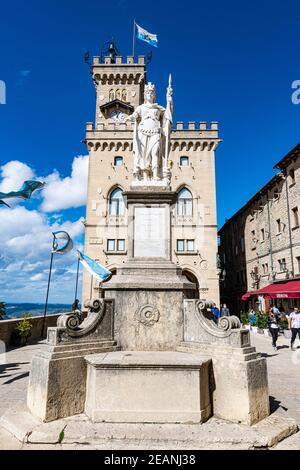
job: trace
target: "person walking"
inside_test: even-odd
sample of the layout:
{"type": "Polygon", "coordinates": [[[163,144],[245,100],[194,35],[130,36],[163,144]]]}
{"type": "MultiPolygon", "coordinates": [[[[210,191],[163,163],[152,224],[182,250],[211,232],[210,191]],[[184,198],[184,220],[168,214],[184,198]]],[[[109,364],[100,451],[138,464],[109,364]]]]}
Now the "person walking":
{"type": "Polygon", "coordinates": [[[214,316],[214,319],[217,323],[220,316],[220,311],[217,307],[215,303],[213,303],[213,305],[211,309],[211,311],[214,316]]]}
{"type": "Polygon", "coordinates": [[[299,340],[300,338],[300,311],[296,306],[293,311],[294,312],[291,312],[288,318],[288,325],[292,332],[291,341],[291,350],[294,351],[294,343],[298,333],[299,340]]]}
{"type": "Polygon", "coordinates": [[[249,322],[251,326],[254,326],[256,324],[255,313],[254,309],[252,307],[249,312],[249,322]]]}
{"type": "Polygon", "coordinates": [[[224,303],[221,309],[221,317],[224,316],[230,316],[230,311],[226,304],[224,303]]]}
{"type": "Polygon", "coordinates": [[[278,321],[280,316],[280,312],[278,308],[276,307],[278,306],[273,305],[275,306],[271,307],[271,309],[273,313],[276,317],[277,321],[278,321]]]}
{"type": "Polygon", "coordinates": [[[270,333],[272,337],[272,345],[274,350],[277,351],[277,347],[276,343],[278,338],[279,329],[278,320],[275,314],[273,313],[272,308],[270,308],[268,318],[268,324],[270,333]]]}

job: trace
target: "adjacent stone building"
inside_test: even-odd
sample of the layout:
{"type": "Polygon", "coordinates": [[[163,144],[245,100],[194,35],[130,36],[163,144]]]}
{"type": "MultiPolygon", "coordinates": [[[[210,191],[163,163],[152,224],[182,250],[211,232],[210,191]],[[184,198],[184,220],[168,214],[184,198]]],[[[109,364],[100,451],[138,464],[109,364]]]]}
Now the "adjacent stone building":
{"type": "MultiPolygon", "coordinates": [[[[128,240],[126,239],[128,219],[122,193],[130,189],[133,167],[132,139],[133,135],[133,125],[124,118],[143,102],[144,86],[146,82],[146,70],[145,59],[142,55],[137,58],[130,56],[126,58],[117,56],[113,50],[110,56],[104,58],[94,57],[91,71],[96,90],[96,110],[95,123],[87,123],[85,141],[89,151],[89,166],[88,189],[85,229],[85,254],[98,261],[114,273],[127,259],[128,240]]],[[[197,284],[197,295],[205,299],[219,300],[219,279],[216,266],[217,238],[215,176],[215,151],[219,142],[217,121],[210,124],[190,122],[186,125],[182,122],[176,122],[171,134],[170,164],[171,176],[171,189],[177,193],[177,201],[172,210],[171,239],[172,261],[182,267],[187,278],[197,284]]],[[[101,296],[101,285],[86,272],[83,283],[83,300],[101,296]]],[[[174,97],[176,101],[176,88],[185,84],[174,83],[174,97]]],[[[168,74],[166,70],[166,86],[168,74]]]]}
{"type": "Polygon", "coordinates": [[[296,305],[300,306],[300,197],[300,143],[274,166],[279,172],[262,188],[234,215],[226,222],[219,232],[220,242],[219,252],[223,270],[221,285],[221,301],[227,302],[236,314],[241,308],[245,308],[245,301],[249,301],[264,310],[268,307],[270,301],[278,305],[282,304],[285,309],[289,309],[296,305]]]}

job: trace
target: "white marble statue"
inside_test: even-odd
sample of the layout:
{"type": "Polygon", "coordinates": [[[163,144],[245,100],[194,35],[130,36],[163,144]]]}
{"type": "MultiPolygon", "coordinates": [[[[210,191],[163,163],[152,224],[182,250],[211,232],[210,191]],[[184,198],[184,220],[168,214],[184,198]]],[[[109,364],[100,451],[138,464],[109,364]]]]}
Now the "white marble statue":
{"type": "Polygon", "coordinates": [[[170,135],[172,127],[173,110],[173,106],[171,82],[171,75],[169,78],[169,85],[167,89],[167,104],[165,108],[156,103],[155,85],[150,82],[145,86],[144,99],[144,103],[136,108],[135,112],[127,118],[135,122],[133,140],[134,166],[134,173],[135,181],[141,184],[164,183],[169,185],[170,171],[168,167],[168,158],[170,143],[170,135]]]}

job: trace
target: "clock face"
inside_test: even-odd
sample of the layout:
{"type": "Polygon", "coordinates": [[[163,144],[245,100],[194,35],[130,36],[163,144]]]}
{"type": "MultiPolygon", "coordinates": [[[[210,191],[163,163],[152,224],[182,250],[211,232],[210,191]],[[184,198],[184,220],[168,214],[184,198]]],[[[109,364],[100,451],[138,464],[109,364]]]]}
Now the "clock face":
{"type": "Polygon", "coordinates": [[[112,111],[110,115],[110,118],[117,122],[123,122],[126,116],[127,115],[120,111],[112,111]]]}

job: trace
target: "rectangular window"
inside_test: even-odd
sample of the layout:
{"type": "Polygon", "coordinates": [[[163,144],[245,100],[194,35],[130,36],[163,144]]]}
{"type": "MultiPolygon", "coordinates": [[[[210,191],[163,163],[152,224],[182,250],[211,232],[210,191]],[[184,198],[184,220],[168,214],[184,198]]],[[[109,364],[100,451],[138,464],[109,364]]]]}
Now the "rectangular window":
{"type": "Polygon", "coordinates": [[[299,227],[299,216],[298,207],[296,207],[292,209],[293,215],[294,221],[293,219],[294,227],[294,228],[299,227]]]}
{"type": "Polygon", "coordinates": [[[177,249],[178,253],[180,251],[184,251],[184,240],[179,239],[178,241],[177,239],[177,249]]]}
{"type": "Polygon", "coordinates": [[[274,192],[274,200],[278,200],[279,198],[279,193],[278,189],[275,189],[274,192]]]}
{"type": "Polygon", "coordinates": [[[108,239],[107,242],[107,251],[115,251],[115,240],[113,239],[108,239]]]}
{"type": "Polygon", "coordinates": [[[125,239],[120,239],[118,240],[117,241],[117,251],[125,251],[125,239]]]}
{"type": "Polygon", "coordinates": [[[261,229],[261,241],[263,242],[265,239],[265,230],[263,229],[261,229]]]}
{"type": "Polygon", "coordinates": [[[194,251],[194,240],[187,240],[187,251],[194,251]]]}
{"type": "Polygon", "coordinates": [[[183,157],[180,157],[180,166],[189,166],[189,157],[185,156],[181,156],[183,157]]]}
{"type": "Polygon", "coordinates": [[[114,166],[122,166],[123,161],[123,157],[121,156],[117,156],[115,157],[114,158],[114,166]]]}
{"type": "Polygon", "coordinates": [[[294,169],[290,169],[289,173],[290,179],[290,184],[294,184],[295,182],[295,173],[294,169]]]}
{"type": "Polygon", "coordinates": [[[286,262],[285,258],[278,260],[279,266],[280,273],[281,272],[286,271],[286,262]]]}
{"type": "Polygon", "coordinates": [[[253,250],[256,249],[257,240],[256,238],[256,234],[255,230],[252,230],[251,233],[252,245],[251,247],[253,250]]]}
{"type": "Polygon", "coordinates": [[[268,272],[268,263],[264,263],[263,265],[262,263],[263,274],[267,274],[268,272]]]}
{"type": "Polygon", "coordinates": [[[276,220],[277,228],[277,233],[281,233],[281,227],[282,229],[281,224],[281,220],[279,219],[276,220]]]}
{"type": "Polygon", "coordinates": [[[297,258],[296,256],[297,268],[297,274],[300,274],[300,256],[298,256],[297,258]]]}

